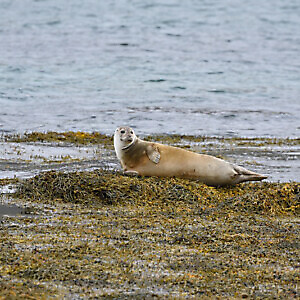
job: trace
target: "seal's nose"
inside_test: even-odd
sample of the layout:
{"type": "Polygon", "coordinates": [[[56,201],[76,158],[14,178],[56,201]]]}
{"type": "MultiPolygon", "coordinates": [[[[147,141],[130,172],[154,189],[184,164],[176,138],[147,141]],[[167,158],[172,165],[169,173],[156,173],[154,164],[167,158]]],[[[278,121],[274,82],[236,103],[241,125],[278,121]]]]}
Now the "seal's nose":
{"type": "Polygon", "coordinates": [[[133,140],[130,136],[127,140],[128,142],[132,142],[133,140]]]}

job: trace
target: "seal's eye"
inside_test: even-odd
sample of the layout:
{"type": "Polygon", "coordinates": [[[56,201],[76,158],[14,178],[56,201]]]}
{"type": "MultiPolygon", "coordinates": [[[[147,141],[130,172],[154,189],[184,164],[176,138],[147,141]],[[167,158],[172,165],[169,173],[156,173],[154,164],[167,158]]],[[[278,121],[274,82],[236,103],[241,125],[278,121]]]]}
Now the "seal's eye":
{"type": "Polygon", "coordinates": [[[122,135],[123,134],[125,133],[125,130],[122,130],[120,131],[122,135]]]}
{"type": "Polygon", "coordinates": [[[133,131],[130,131],[131,134],[133,134],[133,131]]]}

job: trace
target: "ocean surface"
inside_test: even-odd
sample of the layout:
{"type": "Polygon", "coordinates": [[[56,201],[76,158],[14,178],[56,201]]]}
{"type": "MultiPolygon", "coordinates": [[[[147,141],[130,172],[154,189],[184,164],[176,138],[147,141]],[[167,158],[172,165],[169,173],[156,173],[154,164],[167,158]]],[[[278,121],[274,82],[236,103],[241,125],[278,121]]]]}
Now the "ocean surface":
{"type": "Polygon", "coordinates": [[[129,125],[135,128],[137,134],[156,134],[171,133],[230,137],[240,136],[300,137],[300,0],[237,1],[207,0],[200,1],[192,0],[183,1],[173,0],[150,1],[146,0],[84,0],[61,1],[57,0],[0,0],[0,133],[22,133],[28,131],[99,131],[103,133],[112,134],[118,125],[129,125]]]}

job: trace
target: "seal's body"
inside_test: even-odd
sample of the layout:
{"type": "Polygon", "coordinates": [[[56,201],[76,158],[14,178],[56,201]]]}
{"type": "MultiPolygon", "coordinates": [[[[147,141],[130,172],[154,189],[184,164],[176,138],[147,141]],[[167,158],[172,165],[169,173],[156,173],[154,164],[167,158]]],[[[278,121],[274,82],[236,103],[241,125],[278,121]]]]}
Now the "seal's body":
{"type": "Polygon", "coordinates": [[[149,142],[138,139],[130,127],[120,127],[116,129],[114,137],[114,146],[118,157],[121,163],[125,173],[136,174],[146,176],[171,177],[187,178],[197,180],[211,186],[218,186],[231,185],[247,181],[258,181],[267,178],[267,177],[238,166],[227,162],[209,155],[199,154],[179,148],[174,147],[157,143],[149,142]]]}

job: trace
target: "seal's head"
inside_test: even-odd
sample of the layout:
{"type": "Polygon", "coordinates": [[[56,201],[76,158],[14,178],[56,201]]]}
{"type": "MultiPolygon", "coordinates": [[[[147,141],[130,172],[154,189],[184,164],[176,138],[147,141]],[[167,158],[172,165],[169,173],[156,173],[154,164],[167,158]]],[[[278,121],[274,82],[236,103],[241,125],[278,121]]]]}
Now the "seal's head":
{"type": "Polygon", "coordinates": [[[119,127],[115,130],[114,137],[114,147],[118,158],[121,159],[122,153],[122,152],[127,150],[136,142],[137,138],[132,128],[125,126],[121,126],[123,127],[119,127]]]}

